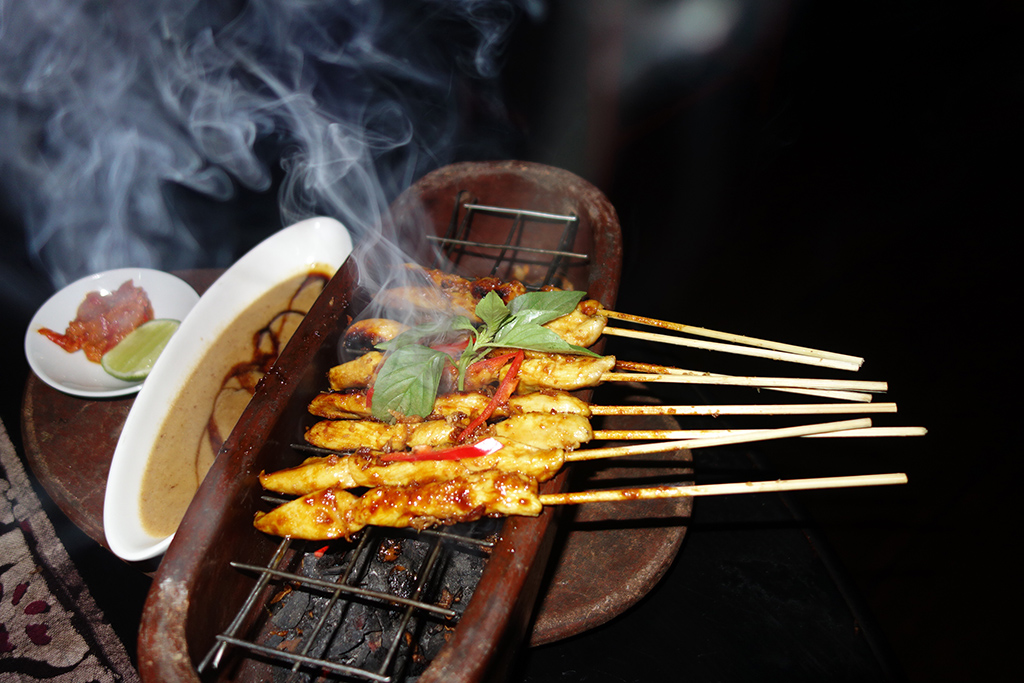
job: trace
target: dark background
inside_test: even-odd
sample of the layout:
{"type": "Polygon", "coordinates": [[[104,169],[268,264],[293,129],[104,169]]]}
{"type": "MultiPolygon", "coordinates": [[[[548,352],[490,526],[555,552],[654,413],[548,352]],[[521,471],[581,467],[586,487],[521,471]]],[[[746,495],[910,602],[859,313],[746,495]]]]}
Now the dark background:
{"type": "MultiPolygon", "coordinates": [[[[562,2],[550,6],[547,19],[522,21],[510,43],[504,76],[509,111],[519,135],[509,154],[566,168],[601,186],[621,214],[626,260],[619,309],[708,327],[864,356],[868,360],[858,378],[887,380],[901,412],[876,423],[927,426],[930,434],[921,439],[781,443],[757,447],[758,457],[778,477],[907,471],[911,484],[897,489],[805,493],[793,496],[830,547],[899,666],[894,675],[916,681],[1000,678],[1007,673],[1019,628],[1020,590],[1012,554],[1021,517],[1016,499],[1023,469],[1011,429],[1017,422],[1017,275],[1024,86],[1020,7],[1012,3],[952,4],[909,2],[825,3],[739,3],[742,31],[709,53],[652,49],[645,22],[679,3],[562,2]]],[[[16,443],[21,388],[28,373],[20,346],[27,319],[50,292],[19,244],[18,217],[3,214],[5,246],[0,281],[5,316],[3,420],[16,443]]],[[[103,604],[126,635],[137,621],[146,581],[64,528],[80,566],[103,604]]],[[[720,372],[767,372],[741,361],[690,355],[680,362],[720,372]]],[[[686,564],[695,544],[684,545],[676,566],[686,564]]]]}
{"type": "MultiPolygon", "coordinates": [[[[619,307],[696,325],[863,355],[863,378],[888,380],[900,416],[875,423],[925,425],[931,432],[924,439],[777,443],[756,448],[781,477],[891,471],[907,471],[911,484],[898,490],[836,491],[794,495],[826,539],[869,607],[904,676],[912,680],[970,680],[1007,675],[1021,593],[1010,557],[1020,518],[1017,489],[1023,469],[1010,427],[1017,423],[1015,340],[1020,213],[1018,194],[1024,100],[1019,8],[1006,3],[973,5],[918,3],[793,3],[746,7],[752,19],[744,38],[703,61],[680,54],[653,58],[630,32],[630,21],[665,9],[662,3],[640,3],[623,24],[593,11],[569,17],[590,27],[585,76],[574,83],[595,107],[586,109],[587,130],[542,128],[547,143],[575,134],[581,145],[533,147],[540,159],[571,168],[580,163],[620,211],[626,242],[626,264],[619,307]],[[637,74],[620,88],[602,87],[622,73],[637,74]]],[[[715,358],[700,369],[767,371],[735,361],[715,358]]],[[[523,104],[558,111],[557,105],[543,99],[523,104]]],[[[612,16],[622,6],[601,4],[612,16]]]]}

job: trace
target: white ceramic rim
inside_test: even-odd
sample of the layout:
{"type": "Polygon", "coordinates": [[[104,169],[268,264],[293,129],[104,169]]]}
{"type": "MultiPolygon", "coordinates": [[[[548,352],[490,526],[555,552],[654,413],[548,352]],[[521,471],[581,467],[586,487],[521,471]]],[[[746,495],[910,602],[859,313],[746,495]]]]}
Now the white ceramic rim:
{"type": "Polygon", "coordinates": [[[229,322],[272,287],[319,264],[338,268],[352,251],[351,236],[341,223],[331,218],[319,217],[303,221],[280,231],[260,243],[220,276],[200,299],[162,353],[141,390],[127,418],[112,459],[104,499],[103,522],[108,548],[126,561],[149,560],[165,552],[174,536],[154,537],[143,529],[139,508],[139,496],[148,457],[140,455],[150,453],[173,398],[178,395],[191,371],[229,322]]]}
{"type": "Polygon", "coordinates": [[[130,279],[135,286],[144,288],[153,306],[155,318],[184,319],[199,299],[199,295],[186,282],[166,272],[146,268],[126,267],[89,275],[70,284],[51,296],[34,315],[25,333],[24,350],[30,367],[38,377],[53,388],[72,395],[91,398],[117,397],[140,391],[143,381],[129,382],[118,379],[105,372],[99,364],[88,361],[81,350],[70,354],[38,332],[43,326],[63,333],[69,322],[76,317],[78,308],[88,293],[94,291],[111,292],[130,279]]]}

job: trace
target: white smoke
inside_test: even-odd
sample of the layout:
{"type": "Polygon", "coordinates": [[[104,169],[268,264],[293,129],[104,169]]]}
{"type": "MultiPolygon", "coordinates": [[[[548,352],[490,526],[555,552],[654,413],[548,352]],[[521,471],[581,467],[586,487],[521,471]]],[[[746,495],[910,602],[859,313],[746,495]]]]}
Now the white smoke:
{"type": "Polygon", "coordinates": [[[377,230],[389,200],[421,174],[460,155],[496,154],[495,148],[459,149],[469,138],[465,111],[500,121],[501,113],[494,83],[505,38],[522,11],[539,12],[536,5],[493,0],[442,1],[244,0],[217,3],[177,0],[0,0],[0,188],[22,213],[29,249],[57,287],[90,272],[118,266],[189,267],[210,259],[208,242],[182,216],[171,197],[182,189],[222,203],[240,191],[261,193],[276,187],[282,225],[322,212],[337,217],[359,236],[377,230]]]}

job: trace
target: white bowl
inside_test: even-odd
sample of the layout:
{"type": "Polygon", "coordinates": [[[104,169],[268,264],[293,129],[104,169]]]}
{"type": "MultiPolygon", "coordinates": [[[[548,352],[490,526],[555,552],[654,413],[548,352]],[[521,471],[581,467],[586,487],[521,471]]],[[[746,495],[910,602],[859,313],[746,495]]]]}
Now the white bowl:
{"type": "Polygon", "coordinates": [[[63,288],[46,301],[33,317],[26,332],[24,345],[26,357],[33,372],[46,383],[59,390],[72,395],[94,398],[121,396],[139,391],[143,383],[123,381],[106,373],[99,364],[88,361],[82,351],[69,353],[38,331],[44,327],[63,333],[70,322],[76,318],[78,308],[88,293],[96,291],[106,294],[114,291],[128,280],[145,290],[153,306],[155,317],[183,320],[199,299],[199,295],[184,281],[166,272],[143,268],[121,268],[87,276],[63,288]]]}
{"type": "Polygon", "coordinates": [[[165,551],[174,536],[154,536],[144,528],[140,508],[140,495],[149,457],[171,405],[182,390],[191,372],[223,330],[243,311],[276,285],[322,264],[337,270],[352,250],[351,239],[346,229],[336,220],[321,217],[300,222],[275,234],[258,245],[219,277],[201,298],[170,341],[151,371],[127,418],[112,459],[105,494],[103,517],[104,530],[109,548],[125,561],[141,561],[156,557],[165,551]]]}

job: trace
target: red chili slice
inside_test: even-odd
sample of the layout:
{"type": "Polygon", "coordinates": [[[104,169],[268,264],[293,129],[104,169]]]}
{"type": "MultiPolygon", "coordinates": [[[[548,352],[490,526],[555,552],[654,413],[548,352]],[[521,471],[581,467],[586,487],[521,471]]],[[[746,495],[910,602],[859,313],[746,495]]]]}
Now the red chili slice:
{"type": "Polygon", "coordinates": [[[512,360],[509,369],[492,398],[484,409],[456,438],[456,442],[460,442],[471,435],[473,431],[486,421],[500,405],[506,403],[518,385],[519,379],[519,372],[525,355],[524,350],[520,349],[511,354],[512,360]]]}
{"type": "Polygon", "coordinates": [[[475,362],[469,365],[467,369],[467,375],[486,370],[493,372],[497,372],[507,362],[515,356],[517,352],[511,352],[487,358],[475,362]]]}
{"type": "Polygon", "coordinates": [[[378,457],[382,461],[416,461],[439,460],[452,460],[477,457],[492,454],[503,447],[501,443],[494,438],[490,437],[473,444],[462,445],[449,448],[435,449],[428,447],[408,452],[387,453],[378,457]]]}

